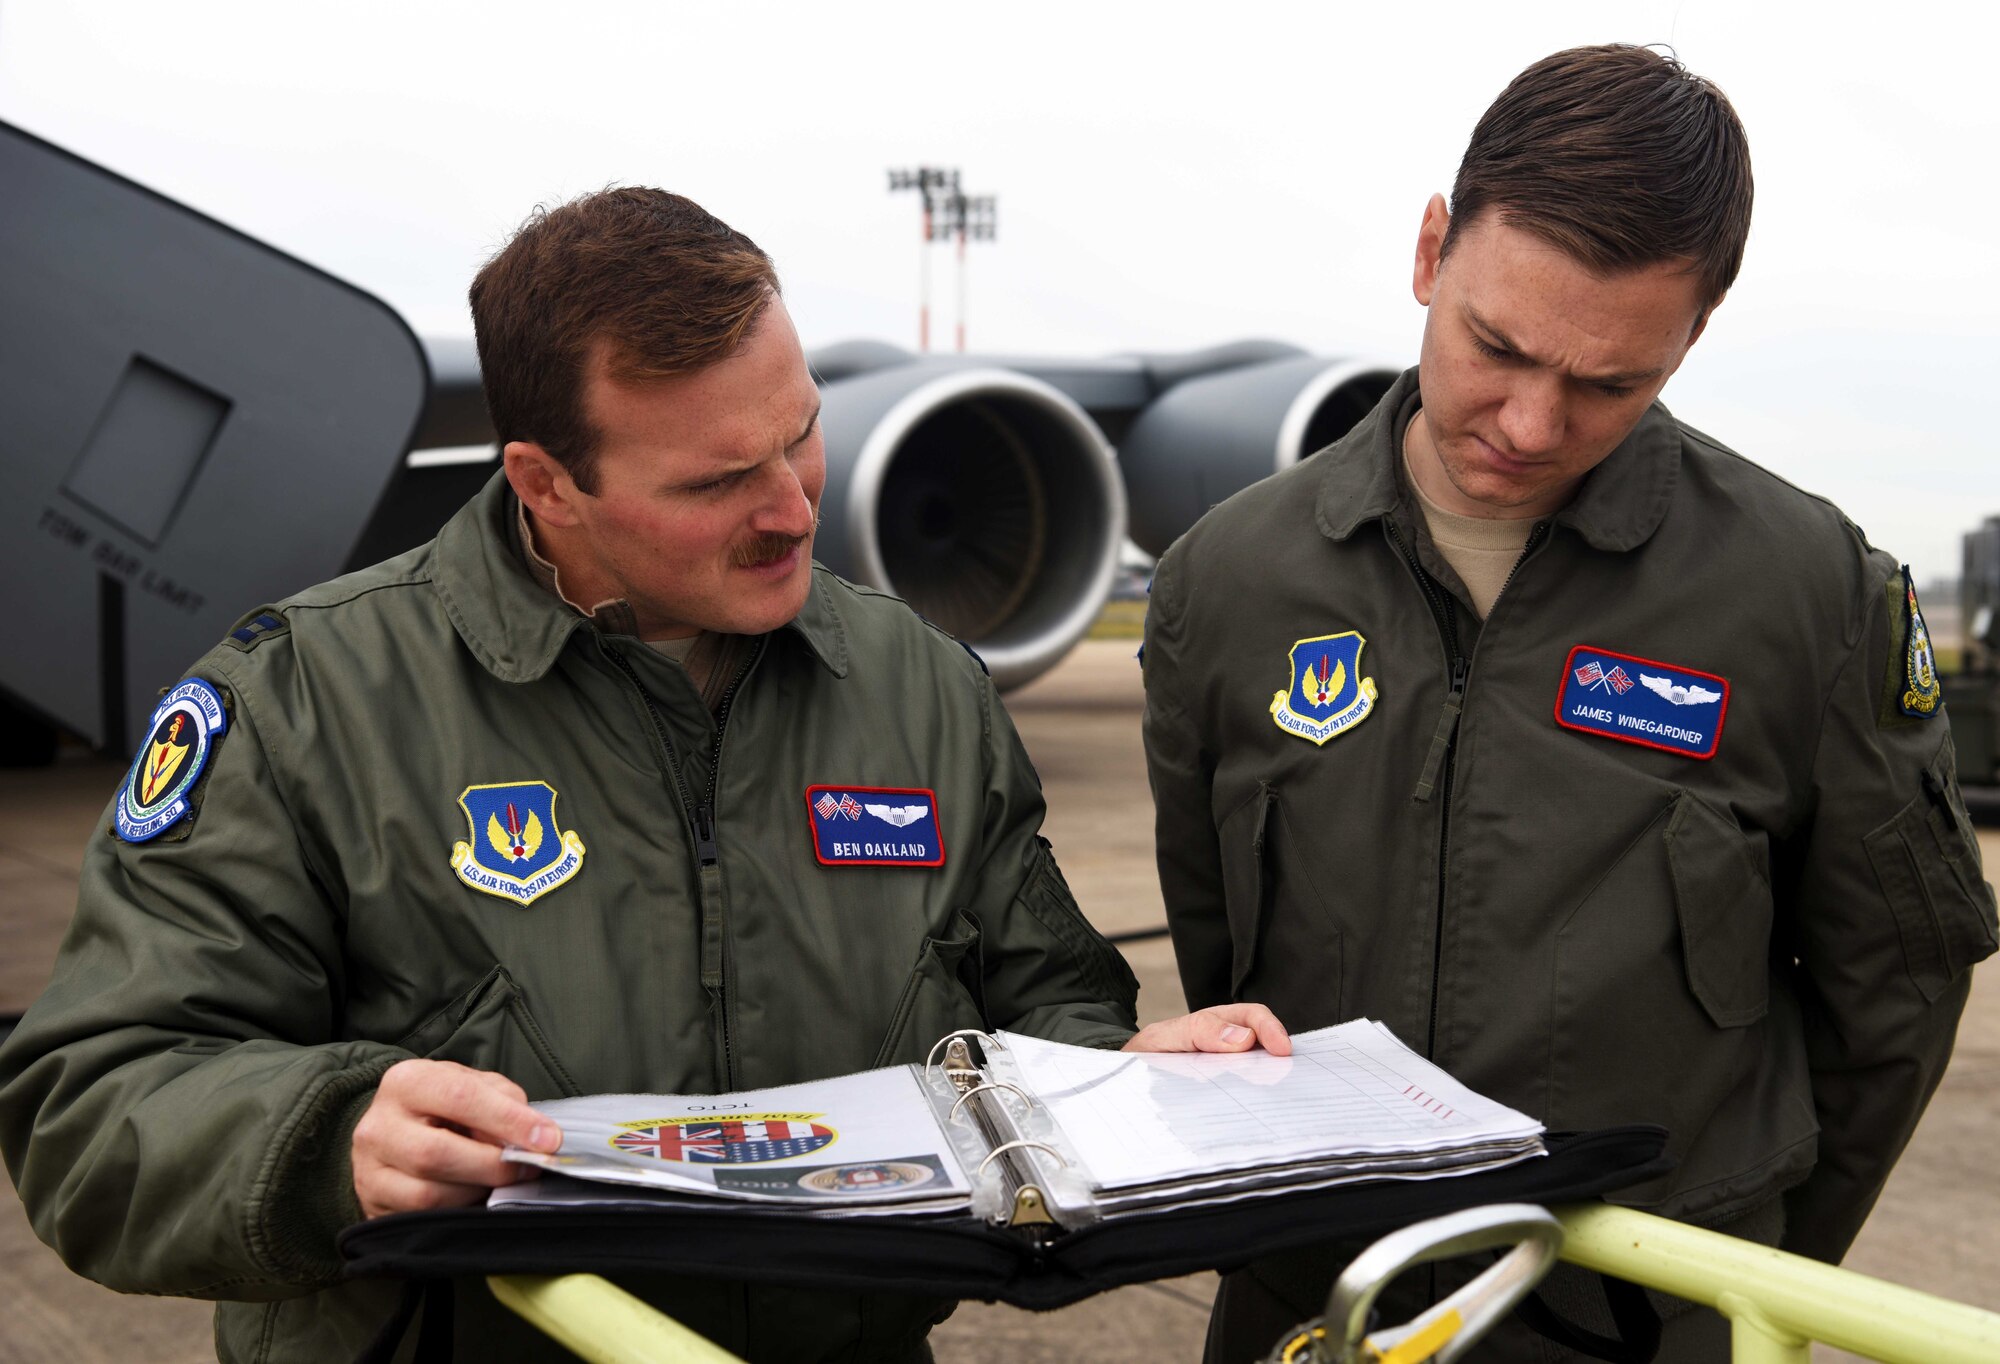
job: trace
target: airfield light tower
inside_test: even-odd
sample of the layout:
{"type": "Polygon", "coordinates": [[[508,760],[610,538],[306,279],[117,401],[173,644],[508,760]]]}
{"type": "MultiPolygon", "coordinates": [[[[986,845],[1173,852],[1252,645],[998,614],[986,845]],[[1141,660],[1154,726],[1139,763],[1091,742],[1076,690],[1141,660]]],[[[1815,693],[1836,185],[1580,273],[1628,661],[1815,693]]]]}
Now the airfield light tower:
{"type": "Polygon", "coordinates": [[[966,245],[968,240],[993,241],[997,236],[996,197],[991,195],[969,196],[954,191],[944,202],[945,220],[942,226],[944,232],[956,236],[957,282],[956,349],[962,354],[966,348],[966,302],[967,296],[966,245]]]}
{"type": "Polygon", "coordinates": [[[949,197],[959,195],[959,170],[920,166],[913,170],[890,169],[889,188],[892,193],[913,190],[920,192],[921,202],[919,349],[925,353],[929,350],[930,245],[937,236],[935,229],[938,205],[949,197]]]}

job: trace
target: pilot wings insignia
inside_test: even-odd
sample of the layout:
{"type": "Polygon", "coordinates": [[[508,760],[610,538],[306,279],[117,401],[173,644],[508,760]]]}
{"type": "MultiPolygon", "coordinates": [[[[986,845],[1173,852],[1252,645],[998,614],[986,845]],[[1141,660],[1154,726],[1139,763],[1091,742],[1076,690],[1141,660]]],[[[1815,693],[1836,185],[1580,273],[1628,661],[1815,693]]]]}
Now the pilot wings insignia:
{"type": "Polygon", "coordinates": [[[863,809],[869,814],[899,828],[905,827],[929,815],[930,809],[928,805],[922,804],[895,806],[880,804],[864,804],[863,809]]]}
{"type": "Polygon", "coordinates": [[[1721,700],[1722,693],[1691,684],[1679,686],[1669,678],[1641,672],[1639,680],[1642,686],[1675,705],[1695,705],[1721,700]]]}

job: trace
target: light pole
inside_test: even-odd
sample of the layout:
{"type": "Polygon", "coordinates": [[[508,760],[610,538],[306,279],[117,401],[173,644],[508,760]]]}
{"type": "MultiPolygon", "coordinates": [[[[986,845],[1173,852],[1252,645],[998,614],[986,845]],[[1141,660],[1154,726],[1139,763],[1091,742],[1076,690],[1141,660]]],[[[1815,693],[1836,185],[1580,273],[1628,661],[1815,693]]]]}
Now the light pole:
{"type": "Polygon", "coordinates": [[[890,192],[914,190],[920,193],[922,204],[920,259],[919,349],[924,353],[929,351],[930,243],[937,235],[935,230],[936,208],[940,200],[948,196],[959,196],[959,170],[920,166],[913,170],[892,169],[888,172],[890,192]]]}

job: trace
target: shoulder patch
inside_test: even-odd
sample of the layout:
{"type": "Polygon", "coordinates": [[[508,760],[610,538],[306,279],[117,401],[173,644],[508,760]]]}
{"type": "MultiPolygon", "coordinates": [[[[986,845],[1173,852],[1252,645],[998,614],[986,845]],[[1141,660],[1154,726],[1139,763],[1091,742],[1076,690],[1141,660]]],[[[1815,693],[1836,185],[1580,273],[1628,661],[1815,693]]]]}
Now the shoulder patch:
{"type": "Polygon", "coordinates": [[[268,609],[262,609],[241,621],[230,633],[225,642],[236,649],[246,652],[270,637],[288,630],[289,624],[285,618],[268,609]]]}
{"type": "Polygon", "coordinates": [[[114,808],[115,830],[122,839],[133,844],[150,841],[179,826],[176,837],[185,838],[190,828],[184,821],[200,808],[199,787],[217,744],[228,728],[228,711],[221,692],[201,678],[189,678],[169,692],[152,714],[145,739],[121,788],[114,808]]]}
{"type": "Polygon", "coordinates": [[[1942,694],[1932,642],[1918,602],[1909,565],[1885,583],[1889,621],[1889,655],[1877,723],[1884,727],[1931,718],[1941,710],[1942,694]]]}

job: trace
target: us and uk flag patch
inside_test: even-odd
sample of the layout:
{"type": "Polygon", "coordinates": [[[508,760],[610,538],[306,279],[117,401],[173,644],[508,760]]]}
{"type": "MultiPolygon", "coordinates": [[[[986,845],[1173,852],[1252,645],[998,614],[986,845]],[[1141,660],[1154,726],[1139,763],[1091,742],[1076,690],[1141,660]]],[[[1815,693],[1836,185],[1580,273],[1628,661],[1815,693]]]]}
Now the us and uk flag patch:
{"type": "Polygon", "coordinates": [[[1730,683],[1719,675],[1579,644],[1568,655],[1555,709],[1555,722],[1566,728],[1698,759],[1711,758],[1717,750],[1729,699],[1730,683]]]}
{"type": "Polygon", "coordinates": [[[812,786],[805,793],[816,858],[822,866],[940,866],[945,859],[935,793],[930,789],[850,786],[812,786]]]}

